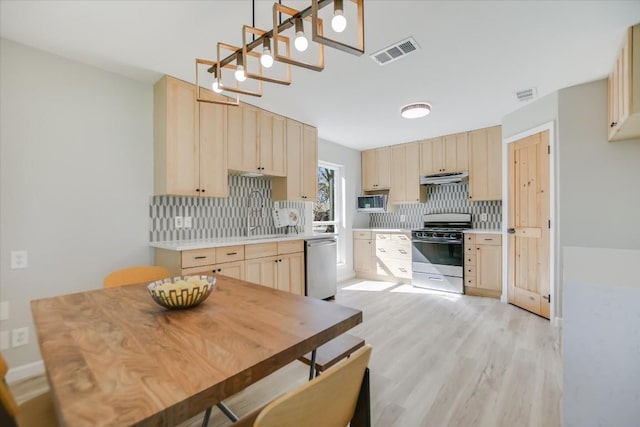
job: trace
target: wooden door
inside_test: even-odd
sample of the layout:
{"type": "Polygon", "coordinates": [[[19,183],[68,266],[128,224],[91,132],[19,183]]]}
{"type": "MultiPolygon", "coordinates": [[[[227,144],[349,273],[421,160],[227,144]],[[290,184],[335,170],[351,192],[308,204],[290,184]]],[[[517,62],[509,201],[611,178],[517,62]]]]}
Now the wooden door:
{"type": "Polygon", "coordinates": [[[302,200],[307,201],[316,201],[317,197],[318,167],[317,140],[317,128],[303,124],[302,157],[302,172],[301,176],[302,180],[302,200]]]}
{"type": "Polygon", "coordinates": [[[509,256],[508,275],[508,298],[510,303],[545,317],[550,318],[549,250],[550,239],[549,152],[549,132],[545,131],[508,144],[508,155],[509,226],[508,245],[509,256]]]}
{"type": "Polygon", "coordinates": [[[227,150],[225,124],[227,107],[219,104],[212,104],[203,102],[198,104],[199,114],[199,169],[200,173],[199,188],[201,196],[210,197],[227,197],[228,191],[227,150]]]}
{"type": "Polygon", "coordinates": [[[166,154],[167,174],[166,181],[167,185],[166,194],[173,195],[187,195],[196,196],[200,194],[196,190],[199,186],[197,120],[195,94],[195,87],[188,83],[172,78],[166,78],[166,131],[167,145],[166,154]]]}

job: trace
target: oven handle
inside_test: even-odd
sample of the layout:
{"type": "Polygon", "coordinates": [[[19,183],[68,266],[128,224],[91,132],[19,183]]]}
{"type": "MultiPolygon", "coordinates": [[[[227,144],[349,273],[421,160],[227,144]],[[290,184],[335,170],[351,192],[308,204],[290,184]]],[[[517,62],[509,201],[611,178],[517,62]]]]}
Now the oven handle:
{"type": "Polygon", "coordinates": [[[437,241],[433,241],[417,239],[412,239],[412,243],[424,243],[443,244],[463,244],[463,240],[457,240],[437,241]]]}

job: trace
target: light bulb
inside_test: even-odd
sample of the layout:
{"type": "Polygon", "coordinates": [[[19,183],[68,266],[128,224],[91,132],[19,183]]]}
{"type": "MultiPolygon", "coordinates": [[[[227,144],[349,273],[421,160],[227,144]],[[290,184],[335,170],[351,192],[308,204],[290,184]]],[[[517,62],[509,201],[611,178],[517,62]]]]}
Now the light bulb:
{"type": "Polygon", "coordinates": [[[220,83],[217,80],[213,82],[212,86],[212,90],[216,93],[222,93],[223,89],[222,88],[222,84],[220,83]]]}
{"type": "Polygon", "coordinates": [[[347,21],[343,14],[343,11],[339,9],[336,9],[333,17],[331,23],[332,28],[334,31],[339,33],[344,31],[347,25],[347,21]]]}
{"type": "Polygon", "coordinates": [[[246,77],[245,73],[244,68],[242,65],[238,65],[234,74],[237,81],[242,82],[246,80],[246,77]]]}
{"type": "Polygon", "coordinates": [[[265,38],[263,42],[263,54],[262,54],[260,59],[262,66],[266,68],[270,68],[273,64],[274,60],[272,54],[271,56],[270,47],[270,43],[269,38],[265,38]]]}
{"type": "Polygon", "coordinates": [[[308,47],[308,41],[304,35],[305,34],[301,31],[300,31],[296,33],[296,37],[294,42],[295,48],[299,51],[305,51],[308,47]]]}

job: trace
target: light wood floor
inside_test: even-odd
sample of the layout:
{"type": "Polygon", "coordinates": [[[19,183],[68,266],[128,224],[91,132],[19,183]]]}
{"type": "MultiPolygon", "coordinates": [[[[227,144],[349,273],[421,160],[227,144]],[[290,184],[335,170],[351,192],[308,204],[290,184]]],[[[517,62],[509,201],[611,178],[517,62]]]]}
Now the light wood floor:
{"type": "MultiPolygon", "coordinates": [[[[560,331],[546,320],[525,311],[489,298],[443,294],[415,289],[405,285],[393,285],[383,290],[384,282],[363,282],[355,280],[342,284],[336,299],[337,303],[364,310],[364,322],[350,332],[363,338],[373,346],[371,364],[372,424],[378,427],[409,426],[539,426],[552,427],[561,425],[562,377],[560,331]],[[377,290],[356,290],[370,287],[377,290]]],[[[309,368],[298,361],[225,401],[235,412],[241,415],[306,381],[309,368]]],[[[10,385],[18,400],[22,401],[47,389],[46,380],[41,376],[10,385]]],[[[233,424],[215,409],[209,426],[227,426],[233,424]]],[[[199,426],[202,419],[200,415],[184,423],[180,427],[199,426]]]]}

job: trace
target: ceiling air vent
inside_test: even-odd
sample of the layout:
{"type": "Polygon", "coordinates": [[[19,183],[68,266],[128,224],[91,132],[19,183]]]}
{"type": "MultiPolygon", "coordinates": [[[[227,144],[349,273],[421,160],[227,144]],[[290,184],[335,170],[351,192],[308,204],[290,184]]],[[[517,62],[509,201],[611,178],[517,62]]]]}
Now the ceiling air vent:
{"type": "Polygon", "coordinates": [[[516,99],[519,101],[527,101],[532,99],[536,97],[537,96],[537,92],[535,87],[515,92],[516,99]]]}
{"type": "Polygon", "coordinates": [[[369,56],[380,65],[385,65],[396,60],[404,57],[411,53],[417,51],[420,47],[412,36],[403,40],[374,53],[369,56]]]}

